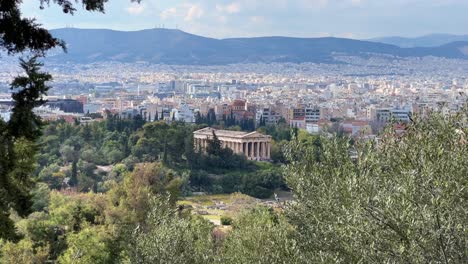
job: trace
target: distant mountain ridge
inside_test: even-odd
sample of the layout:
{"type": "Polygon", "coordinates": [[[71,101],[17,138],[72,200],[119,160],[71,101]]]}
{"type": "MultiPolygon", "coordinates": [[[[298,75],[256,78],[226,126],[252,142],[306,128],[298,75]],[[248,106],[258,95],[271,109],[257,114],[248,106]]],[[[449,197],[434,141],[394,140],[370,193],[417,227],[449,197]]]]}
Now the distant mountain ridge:
{"type": "Polygon", "coordinates": [[[393,37],[386,37],[369,39],[369,41],[377,42],[394,45],[404,48],[425,47],[435,47],[445,45],[454,42],[468,42],[468,35],[463,35],[441,34],[429,34],[431,35],[420,36],[422,37],[408,38],[395,36],[393,37]]]}
{"type": "Polygon", "coordinates": [[[312,62],[319,62],[334,63],[333,55],[337,53],[358,56],[365,56],[371,53],[405,57],[412,56],[416,57],[433,56],[451,58],[468,59],[468,42],[457,42],[433,48],[401,48],[397,46],[375,42],[331,37],[323,38],[260,37],[254,38],[241,38],[219,39],[209,38],[195,35],[178,30],[168,29],[151,29],[136,31],[119,31],[104,29],[84,29],[64,28],[51,31],[53,35],[64,40],[67,44],[68,53],[58,52],[49,55],[48,59],[58,61],[87,63],[101,61],[109,61],[132,62],[142,61],[154,63],[182,65],[221,65],[239,63],[252,63],[291,62],[295,63],[312,62]]]}

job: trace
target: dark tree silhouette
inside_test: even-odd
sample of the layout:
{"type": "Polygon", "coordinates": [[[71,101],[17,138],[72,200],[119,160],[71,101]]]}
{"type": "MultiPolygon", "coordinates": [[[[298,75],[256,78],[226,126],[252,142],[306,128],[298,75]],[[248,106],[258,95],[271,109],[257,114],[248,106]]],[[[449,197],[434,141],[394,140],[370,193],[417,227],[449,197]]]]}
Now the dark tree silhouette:
{"type": "MultiPolygon", "coordinates": [[[[26,75],[15,78],[11,85],[15,104],[11,119],[7,124],[0,120],[0,239],[17,239],[14,227],[9,215],[12,208],[21,216],[25,216],[29,213],[31,205],[30,189],[32,185],[30,175],[34,169],[34,156],[37,150],[36,141],[40,135],[41,127],[41,120],[33,113],[32,109],[45,103],[43,99],[49,88],[46,83],[52,79],[51,75],[39,71],[42,64],[37,61],[37,56],[44,56],[47,50],[60,47],[66,51],[65,43],[61,40],[54,37],[34,19],[22,17],[20,9],[21,0],[0,0],[0,51],[7,51],[9,55],[24,52],[31,52],[34,56],[28,60],[21,60],[20,64],[26,75]]],[[[64,0],[38,0],[39,8],[43,9],[51,4],[55,4],[61,7],[64,13],[74,14],[76,10],[75,5],[82,4],[85,10],[92,11],[104,12],[104,5],[108,0],[78,0],[74,1],[64,0]]]]}
{"type": "MultiPolygon", "coordinates": [[[[31,51],[42,56],[48,50],[57,47],[65,48],[65,43],[61,40],[53,37],[48,30],[44,28],[34,19],[27,18],[23,17],[20,10],[21,0],[0,0],[0,47],[5,49],[11,54],[27,51],[31,51]]],[[[38,8],[43,9],[51,4],[55,4],[61,7],[63,12],[73,15],[77,10],[74,6],[81,4],[85,10],[90,11],[104,12],[106,0],[78,0],[74,1],[62,0],[38,0],[38,8]]],[[[140,1],[131,1],[135,3],[140,1]]]]}
{"type": "Polygon", "coordinates": [[[37,151],[37,147],[35,143],[41,134],[41,127],[42,123],[39,117],[34,114],[33,108],[41,105],[45,102],[42,97],[46,95],[49,88],[46,84],[52,78],[48,73],[40,72],[40,68],[41,64],[37,62],[37,57],[32,57],[29,61],[21,60],[21,66],[25,73],[25,76],[20,76],[15,78],[11,85],[11,89],[14,90],[12,97],[15,103],[10,121],[6,124],[1,121],[0,128],[0,238],[12,239],[16,238],[13,224],[9,217],[10,210],[13,209],[21,216],[25,216],[30,212],[31,200],[30,189],[33,183],[30,179],[30,175],[34,169],[34,156],[37,151]]]}

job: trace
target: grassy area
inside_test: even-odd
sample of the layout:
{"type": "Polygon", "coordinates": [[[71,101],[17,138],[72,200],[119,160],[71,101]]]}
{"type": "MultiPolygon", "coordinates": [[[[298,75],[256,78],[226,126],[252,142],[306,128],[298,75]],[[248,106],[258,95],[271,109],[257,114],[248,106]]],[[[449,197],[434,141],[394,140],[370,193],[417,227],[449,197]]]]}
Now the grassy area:
{"type": "MultiPolygon", "coordinates": [[[[197,214],[210,221],[216,225],[220,226],[220,218],[223,216],[227,216],[235,219],[243,210],[251,208],[261,204],[271,206],[275,199],[270,199],[260,200],[241,193],[234,193],[232,194],[202,195],[186,197],[178,201],[178,204],[191,208],[193,214],[197,214]]],[[[293,199],[290,192],[282,191],[276,191],[277,194],[281,201],[293,199]]]]}
{"type": "Polygon", "coordinates": [[[183,199],[178,201],[178,205],[191,206],[192,208],[192,213],[201,215],[204,218],[212,222],[217,225],[220,225],[220,220],[221,216],[229,216],[235,218],[238,214],[238,213],[247,208],[250,208],[256,205],[260,202],[259,200],[243,194],[237,193],[231,194],[205,195],[187,197],[183,199]]]}

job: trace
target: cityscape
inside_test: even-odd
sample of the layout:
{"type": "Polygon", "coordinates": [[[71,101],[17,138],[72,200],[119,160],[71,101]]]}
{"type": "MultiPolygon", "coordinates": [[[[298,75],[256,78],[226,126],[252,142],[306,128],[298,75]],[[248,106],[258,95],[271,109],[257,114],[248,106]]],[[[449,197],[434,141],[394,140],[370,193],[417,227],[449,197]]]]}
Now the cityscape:
{"type": "MultiPolygon", "coordinates": [[[[181,66],[117,63],[97,63],[90,65],[51,65],[47,67],[54,76],[53,86],[47,98],[49,103],[37,110],[42,118],[49,120],[64,118],[70,122],[87,114],[102,114],[106,111],[126,117],[141,115],[148,121],[161,120],[195,123],[197,115],[206,116],[211,108],[219,121],[233,112],[237,121],[250,118],[257,126],[262,122],[272,126],[282,120],[291,126],[306,130],[310,133],[319,133],[337,123],[342,130],[354,136],[375,136],[385,123],[391,120],[408,122],[413,114],[424,115],[429,111],[438,109],[448,112],[458,112],[466,102],[468,89],[468,61],[432,57],[403,59],[376,56],[366,60],[350,57],[339,57],[345,64],[332,65],[311,63],[299,64],[241,64],[225,66],[181,66]],[[241,108],[236,108],[236,104],[241,104],[241,108]]],[[[3,92],[1,97],[2,115],[7,121],[11,107],[11,99],[8,94],[8,84],[15,75],[16,66],[5,67],[0,77],[3,92]]]]}
{"type": "Polygon", "coordinates": [[[285,264],[346,263],[468,263],[468,45],[466,1],[314,0],[222,0],[167,1],[163,0],[126,1],[86,0],[22,1],[4,0],[0,2],[0,264],[156,264],[285,264]]]}

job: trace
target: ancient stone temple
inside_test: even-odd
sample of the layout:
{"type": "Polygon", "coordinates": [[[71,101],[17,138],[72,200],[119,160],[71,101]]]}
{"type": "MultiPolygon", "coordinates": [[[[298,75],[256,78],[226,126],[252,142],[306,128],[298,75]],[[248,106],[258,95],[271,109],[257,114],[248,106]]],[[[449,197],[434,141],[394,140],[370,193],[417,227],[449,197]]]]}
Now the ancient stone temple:
{"type": "Polygon", "coordinates": [[[194,140],[195,148],[203,151],[208,146],[208,141],[213,138],[213,131],[220,141],[223,147],[229,148],[235,153],[245,155],[248,159],[261,161],[262,160],[270,160],[271,142],[271,136],[266,135],[256,132],[245,132],[222,130],[218,130],[208,127],[194,132],[194,140]]]}

